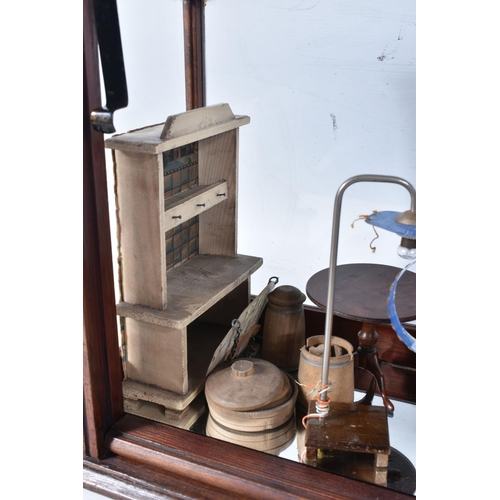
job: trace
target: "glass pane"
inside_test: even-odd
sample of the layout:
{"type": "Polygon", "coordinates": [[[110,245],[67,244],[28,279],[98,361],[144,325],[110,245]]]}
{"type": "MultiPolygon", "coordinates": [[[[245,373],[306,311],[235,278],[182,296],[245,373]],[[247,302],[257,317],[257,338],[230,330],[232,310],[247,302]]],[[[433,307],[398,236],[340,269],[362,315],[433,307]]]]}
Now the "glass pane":
{"type": "MultiPolygon", "coordinates": [[[[284,423],[253,436],[210,419],[203,390],[184,405],[193,387],[186,387],[186,378],[204,381],[206,367],[197,358],[201,352],[205,364],[248,303],[249,293],[259,295],[273,275],[279,277],[279,285],[292,286],[305,293],[308,280],[329,263],[333,203],[337,189],[346,179],[359,174],[380,174],[400,176],[415,185],[415,2],[331,2],[306,1],[220,0],[206,3],[206,77],[208,104],[229,103],[234,114],[249,116],[251,122],[240,129],[234,159],[234,131],[223,131],[219,142],[202,138],[175,145],[158,155],[162,176],[153,195],[163,204],[191,189],[201,196],[205,188],[214,193],[220,182],[231,183],[226,174],[205,184],[206,162],[215,170],[234,162],[237,167],[237,253],[250,257],[251,278],[236,279],[230,275],[201,307],[193,296],[204,293],[220,276],[214,267],[199,266],[205,280],[201,286],[191,267],[186,276],[180,270],[187,264],[194,267],[208,253],[202,251],[202,238],[218,231],[226,216],[211,221],[208,232],[204,212],[166,232],[162,241],[167,271],[167,291],[177,279],[178,299],[193,298],[186,310],[200,308],[192,322],[185,313],[179,321],[169,316],[177,302],[168,302],[165,311],[144,308],[134,312],[135,303],[117,311],[125,318],[120,324],[125,374],[134,376],[127,379],[125,411],[205,434],[296,461],[304,460],[304,429],[299,409],[284,423]],[[263,259],[262,267],[253,268],[252,258],[263,259]],[[165,390],[172,394],[166,405],[161,402],[165,390]]],[[[118,0],[130,104],[115,115],[118,134],[165,122],[168,116],[185,111],[182,1],[136,3],[118,0]]],[[[373,235],[371,225],[350,223],[373,210],[407,210],[411,204],[407,193],[399,185],[353,185],[343,203],[338,263],[364,262],[402,268],[405,264],[396,254],[400,238],[390,233],[381,234],[374,254],[370,246],[373,235]]],[[[393,472],[404,470],[411,483],[415,458],[415,405],[395,402],[395,415],[388,420],[392,460],[384,478],[390,488],[405,489],[393,472]]],[[[382,481],[371,463],[361,471],[346,470],[348,459],[341,464],[346,475],[373,482],[382,481]]],[[[113,163],[108,149],[110,200],[114,199],[113,163]]],[[[121,231],[135,232],[138,226],[128,227],[112,207],[112,226],[117,214],[121,231]]],[[[254,356],[261,357],[261,337],[257,336],[254,356]]],[[[142,219],[143,227],[159,221],[142,219]]],[[[374,406],[383,407],[381,398],[375,397],[374,406]]],[[[295,386],[296,370],[289,370],[295,386]]],[[[324,466],[332,457],[324,452],[324,466]]],[[[141,247],[134,256],[140,263],[141,247]]],[[[196,206],[207,205],[203,197],[196,206]]],[[[363,456],[354,461],[363,466],[363,456]]]]}
{"type": "MultiPolygon", "coordinates": [[[[208,105],[228,101],[235,113],[250,115],[251,123],[240,130],[239,199],[239,251],[246,254],[265,256],[263,267],[252,281],[252,291],[257,294],[271,276],[279,276],[281,282],[303,289],[310,276],[328,265],[334,195],[343,181],[357,174],[385,174],[399,176],[416,185],[415,128],[416,17],[414,1],[385,0],[353,2],[349,1],[283,0],[272,2],[265,0],[219,0],[206,4],[206,60],[208,105]]],[[[402,261],[397,255],[398,237],[386,231],[377,241],[377,251],[373,254],[368,245],[374,234],[361,225],[349,226],[361,214],[370,214],[374,210],[408,210],[410,201],[405,190],[395,186],[359,184],[347,193],[342,209],[339,262],[374,262],[402,267],[402,261]]]]}

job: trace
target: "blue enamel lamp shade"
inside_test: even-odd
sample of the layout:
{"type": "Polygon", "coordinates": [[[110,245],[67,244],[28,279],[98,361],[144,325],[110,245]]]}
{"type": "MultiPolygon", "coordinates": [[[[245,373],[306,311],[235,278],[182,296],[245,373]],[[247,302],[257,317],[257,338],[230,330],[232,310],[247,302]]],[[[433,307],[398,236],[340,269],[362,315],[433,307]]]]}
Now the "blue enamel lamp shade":
{"type": "MultiPolygon", "coordinates": [[[[394,233],[398,235],[405,240],[416,240],[416,216],[414,212],[410,211],[401,213],[392,211],[384,211],[382,212],[375,212],[364,219],[367,223],[394,233]]],[[[402,325],[398,317],[395,304],[397,285],[400,278],[404,273],[415,262],[412,262],[399,273],[391,287],[387,303],[389,315],[393,328],[401,341],[411,350],[416,352],[416,340],[402,325]]]]}
{"type": "Polygon", "coordinates": [[[373,213],[364,220],[368,223],[372,225],[389,231],[395,233],[403,238],[416,240],[416,225],[408,224],[398,221],[406,212],[402,213],[393,211],[384,211],[373,213]]]}

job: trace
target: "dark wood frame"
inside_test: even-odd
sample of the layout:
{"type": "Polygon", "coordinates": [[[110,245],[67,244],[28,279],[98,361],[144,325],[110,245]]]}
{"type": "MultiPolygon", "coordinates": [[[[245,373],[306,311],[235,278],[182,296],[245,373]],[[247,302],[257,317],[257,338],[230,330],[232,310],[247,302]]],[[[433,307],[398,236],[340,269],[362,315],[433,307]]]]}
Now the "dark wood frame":
{"type": "Polygon", "coordinates": [[[205,65],[204,30],[204,6],[205,0],[189,0],[183,2],[184,40],[185,68],[186,110],[189,110],[205,106],[206,102],[205,65]]]}
{"type": "MultiPolygon", "coordinates": [[[[84,333],[83,387],[84,391],[83,440],[83,486],[114,499],[142,498],[264,499],[396,499],[413,497],[373,485],[341,477],[283,459],[129,415],[123,414],[122,373],[118,342],[109,217],[103,136],[91,128],[89,117],[91,110],[101,106],[97,45],[91,0],[84,0],[83,123],[83,187],[84,209],[83,231],[84,333]]],[[[400,371],[401,380],[387,390],[392,397],[414,401],[414,360],[400,358],[395,366],[393,357],[384,364],[391,370],[400,371]],[[407,365],[399,370],[401,362],[407,365]]],[[[187,108],[204,104],[202,56],[187,56],[191,70],[186,70],[187,108]]],[[[190,51],[190,43],[202,48],[202,26],[193,26],[202,19],[203,0],[184,1],[187,27],[186,51],[190,51]]],[[[306,313],[309,332],[323,327],[324,313],[309,307],[306,313]]],[[[345,326],[346,336],[353,336],[354,343],[358,325],[350,323],[345,326]]]]}

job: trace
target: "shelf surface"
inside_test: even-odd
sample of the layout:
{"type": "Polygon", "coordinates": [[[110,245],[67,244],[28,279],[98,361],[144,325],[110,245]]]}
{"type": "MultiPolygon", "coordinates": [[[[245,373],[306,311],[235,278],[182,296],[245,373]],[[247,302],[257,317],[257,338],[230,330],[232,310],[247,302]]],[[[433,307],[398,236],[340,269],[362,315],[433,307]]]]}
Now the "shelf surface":
{"type": "Polygon", "coordinates": [[[263,258],[241,255],[234,257],[224,257],[209,255],[197,255],[182,265],[167,271],[167,309],[159,310],[135,304],[120,302],[117,306],[117,315],[162,326],[180,329],[184,328],[244,281],[263,264],[263,258]]]}

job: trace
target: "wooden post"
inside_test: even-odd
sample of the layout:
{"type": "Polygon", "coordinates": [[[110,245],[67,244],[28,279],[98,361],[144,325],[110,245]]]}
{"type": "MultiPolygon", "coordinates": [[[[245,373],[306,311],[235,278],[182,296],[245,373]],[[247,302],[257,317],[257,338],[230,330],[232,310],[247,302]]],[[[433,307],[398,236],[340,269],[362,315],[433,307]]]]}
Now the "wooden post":
{"type": "Polygon", "coordinates": [[[121,387],[122,375],[118,341],[109,218],[103,137],[101,133],[95,131],[90,124],[90,112],[101,105],[97,43],[92,2],[84,0],[84,36],[83,81],[84,85],[83,114],[83,270],[84,350],[84,454],[98,459],[105,453],[104,435],[123,414],[123,399],[121,387]]]}
{"type": "Polygon", "coordinates": [[[186,110],[189,110],[206,106],[205,65],[204,17],[204,4],[205,0],[184,0],[183,5],[184,33],[185,75],[186,101],[186,110]]]}

